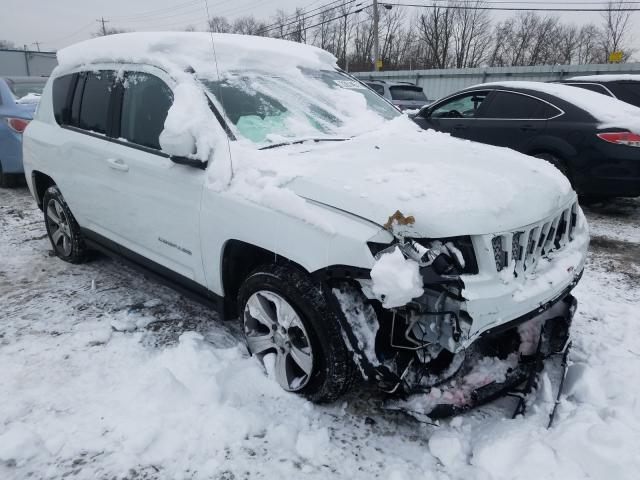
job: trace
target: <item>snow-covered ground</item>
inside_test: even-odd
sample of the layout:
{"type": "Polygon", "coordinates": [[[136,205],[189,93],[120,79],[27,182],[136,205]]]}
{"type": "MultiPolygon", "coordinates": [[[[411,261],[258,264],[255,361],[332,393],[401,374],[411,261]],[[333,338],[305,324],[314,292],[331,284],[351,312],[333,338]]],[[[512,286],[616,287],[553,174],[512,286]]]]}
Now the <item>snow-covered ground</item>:
{"type": "Polygon", "coordinates": [[[25,189],[0,190],[0,480],[32,478],[171,479],[319,478],[380,479],[637,479],[640,467],[640,201],[624,200],[585,208],[592,230],[592,246],[585,275],[575,293],[580,303],[574,324],[574,342],[565,391],[553,429],[545,429],[558,381],[559,363],[549,365],[525,418],[509,419],[515,402],[507,397],[459,417],[429,425],[380,409],[380,397],[367,391],[331,406],[317,406],[280,389],[242,347],[237,325],[220,323],[211,312],[112,260],[100,257],[85,265],[69,266],[51,255],[41,216],[25,189]]]}

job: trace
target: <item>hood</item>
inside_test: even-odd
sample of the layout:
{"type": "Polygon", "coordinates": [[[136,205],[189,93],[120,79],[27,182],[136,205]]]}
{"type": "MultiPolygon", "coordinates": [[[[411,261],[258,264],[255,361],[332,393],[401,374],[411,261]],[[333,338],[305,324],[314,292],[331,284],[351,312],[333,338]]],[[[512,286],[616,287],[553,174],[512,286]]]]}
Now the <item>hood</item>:
{"type": "Polygon", "coordinates": [[[404,116],[387,123],[384,128],[345,141],[304,145],[285,153],[290,147],[283,147],[280,153],[284,165],[290,165],[293,158],[305,165],[303,174],[292,176],[285,186],[301,197],[362,217],[382,226],[389,222],[396,212],[414,219],[405,225],[393,222],[395,233],[429,238],[494,233],[514,230],[546,218],[573,200],[576,196],[566,178],[554,167],[547,162],[506,149],[457,139],[432,130],[424,131],[404,116]]]}

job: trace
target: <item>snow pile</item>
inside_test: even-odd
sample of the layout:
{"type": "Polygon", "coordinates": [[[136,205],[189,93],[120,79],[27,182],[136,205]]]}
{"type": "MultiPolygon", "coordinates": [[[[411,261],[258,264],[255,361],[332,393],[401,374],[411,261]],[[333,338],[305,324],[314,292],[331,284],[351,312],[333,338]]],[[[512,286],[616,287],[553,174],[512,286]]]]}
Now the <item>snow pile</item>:
{"type": "Polygon", "coordinates": [[[383,307],[388,308],[399,307],[405,305],[413,299],[423,294],[423,280],[419,270],[419,266],[415,261],[405,258],[400,249],[396,247],[392,252],[382,254],[376,261],[371,271],[372,286],[371,287],[373,293],[382,301],[383,307]]]}
{"type": "Polygon", "coordinates": [[[625,128],[636,133],[640,133],[640,108],[634,106],[621,100],[584,89],[562,84],[524,81],[508,81],[506,82],[494,82],[477,85],[469,88],[480,88],[490,86],[500,86],[525,89],[553,95],[586,111],[600,122],[599,128],[625,128]]]}

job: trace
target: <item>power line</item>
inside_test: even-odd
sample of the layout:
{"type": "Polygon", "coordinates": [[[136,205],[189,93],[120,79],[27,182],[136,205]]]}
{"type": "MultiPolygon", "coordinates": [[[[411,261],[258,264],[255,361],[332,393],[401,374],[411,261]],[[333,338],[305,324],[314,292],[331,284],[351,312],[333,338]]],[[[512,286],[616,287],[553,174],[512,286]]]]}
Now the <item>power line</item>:
{"type": "Polygon", "coordinates": [[[346,17],[350,15],[359,13],[363,11],[368,8],[372,8],[372,5],[367,5],[363,7],[353,11],[354,12],[348,12],[333,18],[311,25],[305,27],[297,30],[292,31],[280,36],[272,37],[273,38],[283,39],[287,36],[290,36],[294,34],[298,34],[306,31],[312,28],[326,24],[346,17]]]}
{"type": "MultiPolygon", "coordinates": [[[[345,0],[335,0],[321,5],[311,10],[305,11],[302,8],[302,16],[307,15],[324,8],[337,3],[341,3],[343,4],[345,0]]],[[[282,19],[278,21],[266,26],[265,28],[270,28],[276,26],[278,26],[280,21],[283,22],[287,22],[292,20],[297,17],[295,12],[294,14],[286,16],[282,19]]],[[[316,2],[311,2],[314,3],[316,2]]]]}
{"type": "MultiPolygon", "coordinates": [[[[352,4],[359,0],[347,0],[340,5],[329,8],[321,11],[312,15],[302,16],[288,23],[280,24],[275,23],[276,27],[262,29],[259,33],[265,34],[271,31],[281,29],[291,25],[298,24],[309,19],[337,9],[346,7],[348,5],[352,4]]],[[[361,5],[363,1],[361,1],[355,5],[357,7],[361,5]]],[[[342,15],[340,15],[335,18],[342,18],[342,15]]],[[[331,19],[327,21],[334,20],[331,19]]],[[[327,22],[323,22],[322,24],[327,22]]]]}
{"type": "Polygon", "coordinates": [[[481,10],[504,11],[532,11],[555,12],[633,12],[640,11],[640,8],[561,8],[546,8],[534,7],[530,8],[524,7],[500,7],[449,5],[439,6],[435,5],[396,3],[385,2],[382,6],[414,7],[421,8],[433,8],[435,7],[456,10],[481,10]]]}

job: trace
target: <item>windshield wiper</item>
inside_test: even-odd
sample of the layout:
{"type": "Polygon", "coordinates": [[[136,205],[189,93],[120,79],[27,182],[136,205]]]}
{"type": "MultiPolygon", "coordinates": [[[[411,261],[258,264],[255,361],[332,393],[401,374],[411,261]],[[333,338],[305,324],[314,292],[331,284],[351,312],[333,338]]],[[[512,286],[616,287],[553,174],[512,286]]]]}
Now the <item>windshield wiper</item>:
{"type": "Polygon", "coordinates": [[[268,145],[263,147],[259,148],[259,150],[263,150],[275,148],[289,145],[300,144],[311,141],[318,143],[319,142],[332,142],[345,141],[349,138],[309,138],[303,139],[295,140],[268,145]]]}

